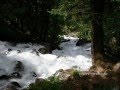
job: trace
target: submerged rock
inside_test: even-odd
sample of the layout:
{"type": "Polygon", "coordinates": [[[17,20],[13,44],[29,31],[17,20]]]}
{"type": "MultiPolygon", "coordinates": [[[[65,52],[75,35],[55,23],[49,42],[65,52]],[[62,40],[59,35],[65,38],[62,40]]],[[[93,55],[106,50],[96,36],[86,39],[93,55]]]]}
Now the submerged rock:
{"type": "Polygon", "coordinates": [[[8,50],[9,52],[13,50],[9,48],[8,50]]]}
{"type": "Polygon", "coordinates": [[[43,54],[45,54],[49,53],[49,50],[46,48],[40,48],[38,51],[43,54]]]}
{"type": "Polygon", "coordinates": [[[8,73],[3,69],[0,69],[0,76],[5,75],[8,73]]]}
{"type": "Polygon", "coordinates": [[[9,83],[5,86],[3,90],[19,90],[20,87],[21,89],[21,86],[16,82],[11,82],[9,83]]]}
{"type": "Polygon", "coordinates": [[[10,78],[8,75],[2,75],[1,77],[0,75],[0,80],[6,80],[10,78]]]}
{"type": "Polygon", "coordinates": [[[19,72],[14,72],[10,74],[10,78],[21,78],[22,77],[19,72]]]}
{"type": "Polygon", "coordinates": [[[70,39],[64,39],[60,42],[66,42],[70,41],[70,39]]]}
{"type": "Polygon", "coordinates": [[[9,76],[8,76],[6,71],[4,69],[0,69],[0,80],[4,80],[9,79],[9,76]]]}
{"type": "Polygon", "coordinates": [[[11,82],[11,84],[15,86],[20,88],[21,86],[20,87],[19,83],[15,82],[11,82]]]}
{"type": "Polygon", "coordinates": [[[18,53],[21,53],[21,50],[17,50],[18,53]]]}
{"type": "Polygon", "coordinates": [[[19,72],[25,71],[24,70],[24,66],[22,62],[20,61],[15,61],[15,64],[14,71],[19,72]]]}
{"type": "Polygon", "coordinates": [[[36,54],[38,56],[39,56],[39,52],[35,49],[33,49],[31,53],[36,54]]]}
{"type": "Polygon", "coordinates": [[[36,72],[32,71],[34,72],[30,72],[31,76],[33,77],[37,77],[37,76],[36,72]]]}

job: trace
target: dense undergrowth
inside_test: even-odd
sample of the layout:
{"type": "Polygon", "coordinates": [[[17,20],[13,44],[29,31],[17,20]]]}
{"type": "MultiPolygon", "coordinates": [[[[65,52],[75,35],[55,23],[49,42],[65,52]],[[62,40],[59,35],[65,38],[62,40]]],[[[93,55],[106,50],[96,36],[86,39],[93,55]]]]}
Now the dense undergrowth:
{"type": "MultiPolygon", "coordinates": [[[[112,78],[115,76],[111,76],[111,78],[108,76],[92,75],[82,75],[82,73],[78,71],[76,71],[66,80],[64,80],[62,81],[58,79],[60,78],[56,77],[51,77],[48,79],[42,81],[42,80],[37,82],[37,80],[35,83],[31,84],[27,90],[119,90],[120,87],[118,83],[119,83],[119,80],[116,80],[112,78]]],[[[116,79],[119,79],[117,76],[116,79]]]]}

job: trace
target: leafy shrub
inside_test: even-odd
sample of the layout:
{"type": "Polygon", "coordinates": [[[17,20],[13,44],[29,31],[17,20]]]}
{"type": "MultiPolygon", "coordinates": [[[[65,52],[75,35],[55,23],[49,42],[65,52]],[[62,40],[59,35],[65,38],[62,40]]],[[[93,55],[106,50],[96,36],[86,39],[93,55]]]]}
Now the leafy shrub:
{"type": "Polygon", "coordinates": [[[61,90],[61,88],[62,82],[60,81],[59,80],[57,77],[50,77],[49,79],[44,81],[45,82],[39,83],[37,83],[31,84],[27,90],[61,90]]]}

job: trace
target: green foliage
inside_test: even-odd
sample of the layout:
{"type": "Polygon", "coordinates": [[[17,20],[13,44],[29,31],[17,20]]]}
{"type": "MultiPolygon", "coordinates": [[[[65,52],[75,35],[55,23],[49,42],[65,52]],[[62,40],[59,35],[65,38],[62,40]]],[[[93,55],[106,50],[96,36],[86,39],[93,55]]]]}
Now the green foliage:
{"type": "Polygon", "coordinates": [[[32,84],[28,87],[30,88],[26,90],[61,90],[61,88],[62,82],[60,81],[59,80],[57,77],[50,77],[49,79],[44,81],[45,82],[32,84]]]}
{"type": "Polygon", "coordinates": [[[77,70],[73,70],[72,75],[75,79],[79,79],[80,77],[81,72],[77,70]]]}
{"type": "Polygon", "coordinates": [[[65,22],[62,21],[63,17],[62,16],[50,13],[51,14],[50,17],[49,32],[48,30],[49,40],[50,42],[54,42],[59,43],[60,41],[60,37],[58,36],[63,34],[63,31],[61,29],[61,25],[65,22]]]}
{"type": "Polygon", "coordinates": [[[54,9],[53,8],[51,12],[55,14],[60,15],[64,18],[62,19],[64,23],[62,26],[63,31],[66,33],[73,32],[75,31],[80,32],[78,36],[81,38],[85,38],[90,39],[91,35],[90,34],[91,29],[90,25],[91,27],[90,22],[90,15],[91,17],[90,12],[89,1],[87,0],[67,0],[63,1],[65,0],[62,0],[58,1],[55,8],[54,9]]]}
{"type": "MultiPolygon", "coordinates": [[[[91,18],[93,14],[92,12],[91,14],[90,0],[50,0],[52,1],[46,0],[1,0],[0,3],[0,36],[1,40],[10,40],[17,41],[15,40],[22,41],[42,42],[45,42],[58,44],[60,41],[60,37],[58,37],[64,33],[66,33],[67,34],[71,32],[79,32],[78,37],[80,38],[84,38],[90,40],[91,38],[91,18]]],[[[104,42],[105,48],[110,49],[107,51],[112,52],[113,56],[115,53],[119,58],[120,54],[120,39],[119,41],[120,35],[120,6],[120,1],[118,0],[105,0],[105,5],[103,25],[104,23],[104,42]]]]}
{"type": "MultiPolygon", "coordinates": [[[[51,40],[53,42],[57,42],[55,41],[59,39],[58,35],[62,34],[60,29],[61,19],[59,15],[55,15],[50,13],[51,9],[54,8],[54,4],[55,0],[52,0],[50,3],[49,0],[21,0],[7,0],[3,1],[0,1],[0,29],[4,30],[4,32],[0,31],[1,35],[5,32],[10,31],[11,33],[11,30],[19,35],[20,35],[22,41],[23,37],[26,39],[26,37],[30,39],[30,41],[39,42],[45,42],[52,43],[48,41],[51,40]],[[9,27],[7,28],[2,27],[3,24],[1,23],[5,23],[5,27],[9,27]]],[[[3,36],[6,37],[6,35],[3,36]]],[[[11,36],[12,38],[12,35],[11,36]]]]}
{"type": "Polygon", "coordinates": [[[120,6],[119,8],[120,4],[120,1],[113,0],[115,1],[112,1],[106,4],[105,10],[104,21],[104,27],[105,39],[104,37],[105,42],[104,43],[106,47],[106,49],[108,49],[107,53],[109,53],[113,55],[115,56],[113,57],[117,57],[120,58],[119,55],[120,57],[120,39],[119,41],[120,35],[120,14],[119,10],[120,12],[120,6]]]}
{"type": "Polygon", "coordinates": [[[83,38],[89,40],[91,40],[91,24],[80,24],[80,31],[78,36],[79,38],[83,38]]]}
{"type": "Polygon", "coordinates": [[[58,77],[55,77],[53,76],[47,79],[43,82],[39,83],[34,83],[30,85],[27,89],[28,90],[66,90],[66,89],[70,90],[74,90],[75,89],[75,85],[74,82],[67,80],[69,81],[60,81],[58,77]]]}

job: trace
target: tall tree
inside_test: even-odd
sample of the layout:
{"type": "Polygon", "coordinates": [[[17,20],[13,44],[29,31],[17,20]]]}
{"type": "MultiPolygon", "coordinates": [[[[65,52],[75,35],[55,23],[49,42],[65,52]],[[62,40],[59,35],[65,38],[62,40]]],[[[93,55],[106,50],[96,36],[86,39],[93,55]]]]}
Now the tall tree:
{"type": "Polygon", "coordinates": [[[105,0],[91,0],[91,8],[93,16],[92,21],[92,54],[93,58],[92,56],[93,62],[94,65],[98,59],[99,60],[103,59],[104,51],[104,45],[103,41],[104,37],[103,24],[103,20],[104,8],[105,0]]]}

